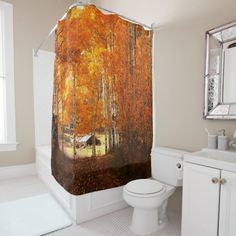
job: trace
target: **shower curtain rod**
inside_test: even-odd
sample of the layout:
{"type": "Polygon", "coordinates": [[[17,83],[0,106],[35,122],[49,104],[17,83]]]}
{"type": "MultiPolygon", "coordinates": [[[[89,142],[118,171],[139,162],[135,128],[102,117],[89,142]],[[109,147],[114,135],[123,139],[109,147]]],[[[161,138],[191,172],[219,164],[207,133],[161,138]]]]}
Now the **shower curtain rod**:
{"type": "MultiPolygon", "coordinates": [[[[105,11],[109,13],[118,15],[118,16],[131,22],[137,24],[142,25],[143,27],[148,29],[151,30],[153,29],[154,24],[153,24],[150,26],[139,22],[135,20],[131,19],[127,17],[112,11],[104,8],[103,7],[95,6],[99,9],[103,11],[105,11]]],[[[37,56],[38,54],[38,52],[41,48],[47,41],[56,30],[58,25],[59,24],[56,24],[46,37],[39,45],[34,51],[34,55],[37,56]]],[[[60,20],[66,19],[65,18],[69,10],[73,8],[73,7],[82,6],[91,5],[82,2],[79,2],[72,4],[68,9],[66,13],[64,14],[60,20]]]]}

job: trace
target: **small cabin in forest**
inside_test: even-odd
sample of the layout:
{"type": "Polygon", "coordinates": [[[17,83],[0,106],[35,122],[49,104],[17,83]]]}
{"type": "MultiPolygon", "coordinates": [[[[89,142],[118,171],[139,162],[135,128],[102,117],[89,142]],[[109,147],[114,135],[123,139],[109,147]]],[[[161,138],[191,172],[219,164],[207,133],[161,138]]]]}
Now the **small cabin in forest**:
{"type": "MultiPolygon", "coordinates": [[[[85,146],[92,145],[93,143],[93,141],[94,135],[88,134],[90,135],[86,135],[80,138],[79,141],[78,140],[80,146],[85,146]]],[[[95,145],[101,145],[101,141],[100,140],[96,138],[96,135],[95,138],[95,145]]]]}

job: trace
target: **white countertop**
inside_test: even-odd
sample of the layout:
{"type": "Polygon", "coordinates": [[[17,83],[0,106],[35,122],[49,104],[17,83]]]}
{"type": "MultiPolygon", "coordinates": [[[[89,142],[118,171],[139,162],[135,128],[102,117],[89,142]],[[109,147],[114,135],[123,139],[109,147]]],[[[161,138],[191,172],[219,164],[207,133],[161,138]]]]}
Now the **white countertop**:
{"type": "Polygon", "coordinates": [[[184,161],[187,162],[191,163],[210,167],[228,171],[235,172],[236,174],[236,151],[231,150],[227,151],[223,151],[211,149],[201,149],[203,150],[197,152],[185,154],[184,157],[184,161]]]}

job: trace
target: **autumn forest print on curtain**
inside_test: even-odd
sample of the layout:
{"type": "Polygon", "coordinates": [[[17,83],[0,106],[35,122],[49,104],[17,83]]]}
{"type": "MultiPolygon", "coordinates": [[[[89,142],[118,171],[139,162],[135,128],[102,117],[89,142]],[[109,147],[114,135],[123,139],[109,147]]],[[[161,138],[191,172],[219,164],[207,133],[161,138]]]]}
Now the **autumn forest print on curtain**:
{"type": "Polygon", "coordinates": [[[82,8],[72,8],[68,13],[66,19],[59,22],[56,34],[56,54],[54,78],[53,111],[52,144],[52,172],[57,181],[70,193],[77,195],[124,185],[131,180],[150,177],[150,155],[152,143],[152,31],[146,30],[141,26],[128,22],[115,15],[105,15],[94,6],[90,5],[82,8]]]}

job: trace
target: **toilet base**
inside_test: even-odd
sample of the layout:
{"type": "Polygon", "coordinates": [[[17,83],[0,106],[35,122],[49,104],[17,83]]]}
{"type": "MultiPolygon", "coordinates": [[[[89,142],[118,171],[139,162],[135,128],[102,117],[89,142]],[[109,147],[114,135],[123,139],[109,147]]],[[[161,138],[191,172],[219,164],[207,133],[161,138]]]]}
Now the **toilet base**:
{"type": "Polygon", "coordinates": [[[158,209],[148,209],[134,208],[133,213],[132,221],[131,226],[131,231],[135,233],[141,235],[150,234],[159,230],[165,226],[167,222],[163,221],[162,224],[159,224],[158,217],[158,209]]]}

